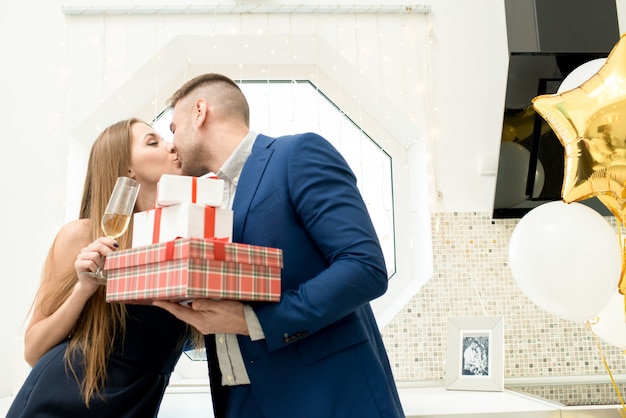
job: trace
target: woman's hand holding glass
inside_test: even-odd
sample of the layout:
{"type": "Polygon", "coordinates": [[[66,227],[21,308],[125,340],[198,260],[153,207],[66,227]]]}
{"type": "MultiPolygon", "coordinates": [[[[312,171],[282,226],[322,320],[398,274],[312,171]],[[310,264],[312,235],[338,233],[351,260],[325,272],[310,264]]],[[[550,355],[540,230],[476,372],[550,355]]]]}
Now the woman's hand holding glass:
{"type": "MultiPolygon", "coordinates": [[[[125,233],[129,225],[137,198],[140,186],[135,180],[127,177],[119,177],[116,183],[104,213],[101,219],[101,228],[108,239],[112,240],[119,237],[125,233]]],[[[80,272],[78,276],[89,276],[93,278],[100,284],[106,284],[106,276],[103,270],[104,259],[109,252],[104,248],[100,248],[105,252],[98,252],[101,256],[99,263],[94,271],[91,269],[80,272]]],[[[109,247],[111,251],[114,248],[109,247]]],[[[95,242],[101,241],[97,239],[95,242]]]]}
{"type": "Polygon", "coordinates": [[[82,285],[90,289],[92,288],[92,294],[102,284],[100,280],[94,277],[94,273],[104,262],[105,257],[107,256],[117,248],[117,243],[114,238],[106,237],[101,237],[84,247],[78,255],[74,265],[76,271],[78,275],[79,281],[82,285]]]}

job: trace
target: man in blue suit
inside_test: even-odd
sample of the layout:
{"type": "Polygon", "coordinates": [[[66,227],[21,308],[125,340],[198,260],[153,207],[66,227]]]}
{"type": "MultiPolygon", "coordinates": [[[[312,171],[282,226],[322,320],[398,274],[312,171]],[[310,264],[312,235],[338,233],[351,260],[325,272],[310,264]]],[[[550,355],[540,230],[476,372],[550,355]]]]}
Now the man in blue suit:
{"type": "Polygon", "coordinates": [[[239,87],[228,77],[212,73],[199,76],[187,82],[169,100],[173,110],[171,129],[174,135],[174,144],[185,175],[200,176],[212,171],[225,181],[225,204],[234,211],[233,241],[283,249],[284,264],[281,277],[281,300],[273,303],[244,303],[230,300],[196,299],[190,307],[164,302],[154,302],[204,333],[214,409],[216,418],[395,418],[404,417],[388,358],[369,302],[386,292],[388,281],[383,255],[368,212],[357,187],[355,177],[345,160],[329,142],[313,133],[272,138],[249,131],[249,106],[239,87]]]}

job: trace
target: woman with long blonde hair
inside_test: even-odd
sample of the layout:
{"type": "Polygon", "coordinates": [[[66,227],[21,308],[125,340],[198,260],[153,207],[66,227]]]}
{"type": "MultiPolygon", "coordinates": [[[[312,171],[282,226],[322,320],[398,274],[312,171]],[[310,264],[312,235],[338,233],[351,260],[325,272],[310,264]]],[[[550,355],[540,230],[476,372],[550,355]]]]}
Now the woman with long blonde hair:
{"type": "Polygon", "coordinates": [[[133,118],[115,123],[104,130],[95,141],[91,150],[84,187],[79,219],[64,225],[56,236],[43,266],[41,283],[33,304],[31,318],[25,333],[25,359],[33,368],[13,402],[7,417],[107,417],[155,417],[171,373],[182,351],[182,347],[191,334],[187,326],[162,309],[144,305],[109,304],[105,300],[105,288],[80,272],[95,271],[102,258],[114,250],[127,248],[131,246],[132,224],[127,233],[116,240],[102,236],[100,220],[118,176],[132,177],[141,185],[135,211],[145,211],[154,205],[158,180],[163,173],[180,174],[180,164],[171,144],[166,143],[149,124],[133,118]]]}

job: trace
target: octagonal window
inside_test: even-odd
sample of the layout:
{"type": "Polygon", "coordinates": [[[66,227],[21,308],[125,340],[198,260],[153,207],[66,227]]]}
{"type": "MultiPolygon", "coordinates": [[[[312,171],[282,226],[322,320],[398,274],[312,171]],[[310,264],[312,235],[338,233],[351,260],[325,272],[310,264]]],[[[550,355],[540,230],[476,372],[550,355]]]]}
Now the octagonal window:
{"type": "MultiPolygon", "coordinates": [[[[323,136],[337,148],[347,161],[357,178],[357,185],[364,199],[383,249],[389,278],[395,273],[395,248],[392,177],[392,160],[389,154],[313,84],[309,81],[245,81],[238,83],[249,102],[251,111],[250,120],[251,131],[271,136],[279,136],[307,132],[314,132],[323,136]]],[[[153,121],[154,128],[167,140],[172,141],[172,136],[169,127],[171,116],[170,110],[166,110],[153,121]]]]}

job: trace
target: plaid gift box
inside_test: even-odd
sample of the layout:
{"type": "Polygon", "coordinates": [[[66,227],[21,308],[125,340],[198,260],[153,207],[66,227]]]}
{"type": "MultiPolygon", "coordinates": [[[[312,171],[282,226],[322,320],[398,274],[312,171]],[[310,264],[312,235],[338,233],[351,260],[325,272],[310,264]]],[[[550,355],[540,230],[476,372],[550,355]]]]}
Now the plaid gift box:
{"type": "Polygon", "coordinates": [[[233,214],[232,210],[187,203],[170,206],[154,208],[134,214],[132,246],[137,247],[157,243],[170,241],[180,237],[211,238],[227,238],[229,242],[232,238],[233,214]]]}
{"type": "Polygon", "coordinates": [[[182,238],[169,242],[156,244],[114,252],[106,258],[105,269],[107,273],[106,302],[146,303],[156,299],[176,301],[197,298],[208,298],[231,299],[246,301],[276,301],[280,299],[282,259],[282,249],[228,242],[224,240],[192,238],[182,238]]]}
{"type": "Polygon", "coordinates": [[[195,203],[206,206],[221,207],[223,203],[224,180],[212,177],[199,177],[163,174],[160,179],[157,185],[156,206],[169,206],[184,203],[195,203]]]}

